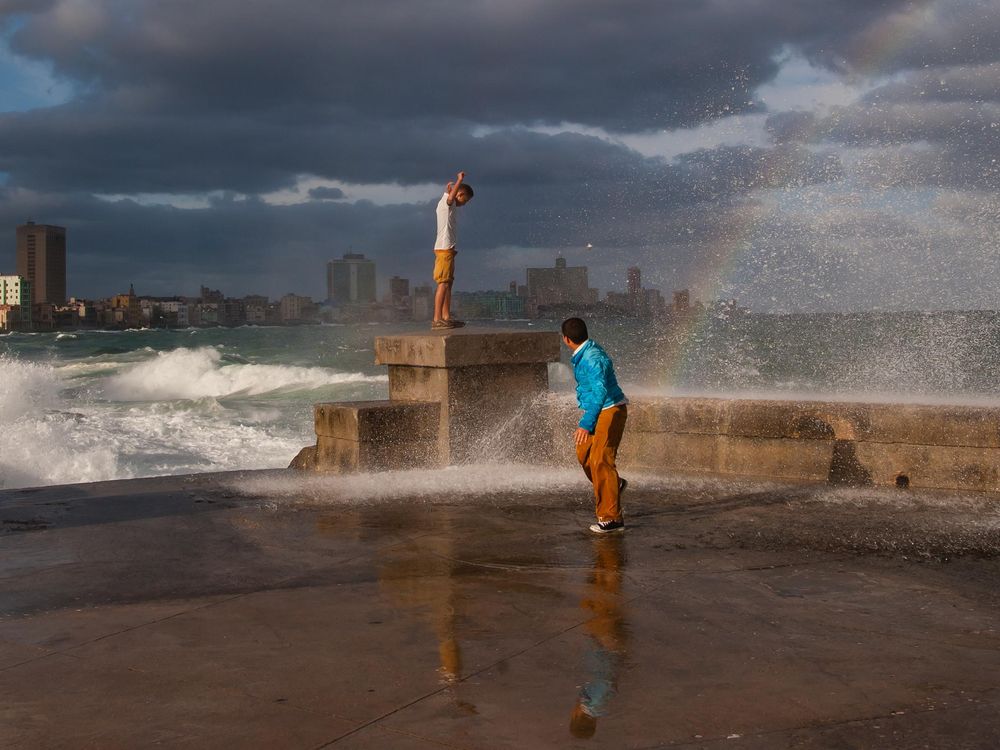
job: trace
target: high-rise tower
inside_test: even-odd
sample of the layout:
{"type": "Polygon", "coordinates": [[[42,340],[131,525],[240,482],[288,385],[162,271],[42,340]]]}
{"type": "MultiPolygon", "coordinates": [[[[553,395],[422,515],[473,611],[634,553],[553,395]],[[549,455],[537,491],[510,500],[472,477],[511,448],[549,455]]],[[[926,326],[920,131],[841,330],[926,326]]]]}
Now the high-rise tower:
{"type": "Polygon", "coordinates": [[[30,221],[16,228],[16,262],[17,274],[29,280],[33,303],[66,304],[66,228],[58,226],[39,224],[30,221]]]}
{"type": "Polygon", "coordinates": [[[343,258],[330,261],[327,265],[328,300],[335,305],[369,304],[376,301],[376,273],[375,262],[358,253],[345,253],[343,258]]]}

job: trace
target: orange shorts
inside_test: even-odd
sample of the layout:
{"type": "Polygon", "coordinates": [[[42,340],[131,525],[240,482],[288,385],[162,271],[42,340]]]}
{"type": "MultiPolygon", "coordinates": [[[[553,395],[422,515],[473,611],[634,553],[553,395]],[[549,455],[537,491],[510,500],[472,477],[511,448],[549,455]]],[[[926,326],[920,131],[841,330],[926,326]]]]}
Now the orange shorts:
{"type": "Polygon", "coordinates": [[[453,249],[435,249],[435,263],[433,273],[433,279],[437,284],[454,282],[455,255],[457,251],[453,249]]]}

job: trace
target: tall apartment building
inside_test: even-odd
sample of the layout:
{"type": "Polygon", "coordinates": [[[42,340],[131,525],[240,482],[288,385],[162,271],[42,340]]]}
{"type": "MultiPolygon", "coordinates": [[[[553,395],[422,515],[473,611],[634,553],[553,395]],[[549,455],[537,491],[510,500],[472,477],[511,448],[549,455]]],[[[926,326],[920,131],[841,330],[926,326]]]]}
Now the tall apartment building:
{"type": "Polygon", "coordinates": [[[638,296],[642,291],[641,276],[641,269],[635,265],[627,269],[627,292],[629,295],[638,296]]]}
{"type": "Polygon", "coordinates": [[[31,322],[31,286],[27,279],[20,276],[0,276],[0,329],[9,330],[30,328],[31,322]]]}
{"type": "Polygon", "coordinates": [[[587,266],[569,267],[565,258],[558,257],[553,268],[527,268],[528,296],[539,304],[547,305],[556,304],[592,304],[597,302],[597,290],[589,287],[588,270],[587,266]]]}
{"type": "Polygon", "coordinates": [[[27,279],[30,283],[33,296],[32,304],[45,303],[55,305],[63,305],[66,301],[66,229],[58,226],[39,224],[30,221],[16,228],[16,258],[17,274],[27,279]]]}
{"type": "Polygon", "coordinates": [[[376,273],[375,262],[358,253],[345,253],[343,258],[329,261],[327,265],[327,277],[328,299],[333,305],[340,306],[366,304],[376,302],[376,273]]]}
{"type": "Polygon", "coordinates": [[[410,294],[410,284],[409,279],[393,276],[389,282],[390,290],[390,300],[393,305],[398,305],[408,301],[410,294]]]}
{"type": "Polygon", "coordinates": [[[673,310],[676,312],[687,312],[690,308],[690,295],[689,290],[686,289],[673,292],[673,310]]]}
{"type": "Polygon", "coordinates": [[[316,319],[316,306],[310,297],[293,294],[289,293],[282,297],[279,303],[280,307],[280,315],[282,323],[310,321],[316,319]]]}

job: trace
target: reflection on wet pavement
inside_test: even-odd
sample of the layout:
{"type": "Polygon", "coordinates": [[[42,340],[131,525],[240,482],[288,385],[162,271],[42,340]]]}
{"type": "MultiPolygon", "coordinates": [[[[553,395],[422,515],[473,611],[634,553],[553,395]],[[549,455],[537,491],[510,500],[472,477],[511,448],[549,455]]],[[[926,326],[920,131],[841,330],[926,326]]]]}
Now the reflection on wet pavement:
{"type": "Polygon", "coordinates": [[[617,691],[620,674],[625,660],[629,636],[622,593],[622,579],[626,560],[625,537],[618,536],[593,539],[594,568],[588,578],[586,591],[579,605],[592,616],[583,627],[592,641],[585,658],[586,682],[581,688],[570,719],[570,733],[576,738],[590,738],[596,733],[598,718],[607,713],[609,703],[617,691]]]}

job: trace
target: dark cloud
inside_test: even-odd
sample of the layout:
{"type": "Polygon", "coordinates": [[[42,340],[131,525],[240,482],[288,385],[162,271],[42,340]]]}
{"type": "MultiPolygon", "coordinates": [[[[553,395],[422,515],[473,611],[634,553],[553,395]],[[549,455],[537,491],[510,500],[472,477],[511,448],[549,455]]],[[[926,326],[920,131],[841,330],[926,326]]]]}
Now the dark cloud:
{"type": "Polygon", "coordinates": [[[339,188],[333,187],[316,187],[308,191],[309,197],[315,200],[342,200],[346,197],[344,191],[339,188]]]}
{"type": "Polygon", "coordinates": [[[798,134],[806,139],[831,141],[868,150],[855,169],[855,175],[868,184],[894,186],[928,186],[996,190],[1000,188],[1000,63],[965,68],[943,68],[914,71],[872,91],[856,104],[835,109],[828,117],[808,123],[806,117],[798,134]]]}
{"type": "MultiPolygon", "coordinates": [[[[427,279],[436,187],[423,203],[385,206],[356,200],[336,187],[299,187],[302,175],[348,184],[439,185],[464,168],[478,196],[461,214],[460,288],[497,286],[497,278],[544,259],[556,249],[600,248],[577,259],[593,266],[598,287],[621,286],[621,269],[638,261],[666,289],[730,266],[736,248],[745,252],[731,291],[766,300],[774,295],[807,306],[860,304],[879,292],[871,279],[928,290],[912,280],[929,237],[951,244],[963,229],[948,236],[870,201],[907,186],[1000,190],[992,154],[1000,152],[997,3],[968,0],[819,0],[734,3],[572,0],[454,3],[392,0],[373,5],[288,0],[280,4],[245,0],[155,2],[151,0],[0,0],[13,49],[48,64],[74,87],[74,98],[56,107],[0,114],[0,172],[9,175],[0,195],[0,222],[10,227],[28,218],[70,226],[73,291],[96,295],[131,280],[149,292],[193,291],[204,282],[233,293],[302,291],[322,297],[322,262],[351,248],[375,256],[382,274],[427,279]],[[835,72],[896,75],[855,104],[834,109],[771,113],[766,125],[773,147],[713,146],[669,159],[646,156],[622,144],[630,134],[689,128],[760,110],[756,89],[774,79],[783,58],[798,51],[835,72]],[[205,208],[185,209],[97,199],[94,194],[116,195],[221,193],[205,208]],[[301,189],[302,204],[273,206],[258,196],[301,189]],[[561,123],[577,123],[611,136],[558,132],[561,123]],[[854,204],[829,206],[853,191],[854,204]],[[865,263],[884,270],[865,276],[865,263]]],[[[956,271],[949,276],[956,290],[981,289],[956,271]]],[[[987,236],[985,218],[968,241],[987,236]]]]}
{"type": "Polygon", "coordinates": [[[187,115],[206,111],[258,112],[281,106],[314,117],[332,103],[363,116],[409,121],[415,112],[485,124],[581,122],[614,130],[641,130],[694,124],[751,107],[752,90],[776,73],[775,53],[788,43],[856,34],[893,8],[907,7],[905,0],[778,3],[708,3],[682,4],[632,1],[623,5],[597,0],[511,0],[501,3],[465,3],[459,8],[443,1],[384,0],[375,8],[362,4],[332,4],[318,0],[288,0],[280,4],[239,0],[185,0],[175,2],[93,0],[89,2],[61,2],[37,12],[13,37],[17,51],[53,61],[61,74],[113,93],[142,109],[170,107],[187,115]]]}
{"type": "Polygon", "coordinates": [[[288,187],[303,173],[352,182],[424,182],[445,164],[460,163],[490,179],[549,179],[519,134],[477,138],[475,127],[575,122],[617,131],[639,131],[693,125],[755,109],[753,89],[775,76],[777,52],[789,43],[856,31],[904,1],[872,4],[863,0],[842,0],[835,6],[816,0],[789,8],[780,3],[677,5],[634,1],[622,7],[599,0],[465,4],[459,12],[445,3],[392,0],[377,8],[296,0],[278,4],[228,1],[163,3],[135,0],[126,6],[106,0],[43,4],[13,33],[12,46],[23,54],[51,62],[59,74],[78,83],[80,96],[59,108],[0,116],[0,167],[18,185],[111,193],[228,190],[253,193],[288,187]]]}
{"type": "Polygon", "coordinates": [[[834,69],[867,75],[893,73],[931,66],[977,65],[1000,60],[1000,5],[994,0],[918,0],[904,4],[872,2],[870,15],[852,29],[836,26],[803,42],[800,47],[811,59],[834,69]]]}

